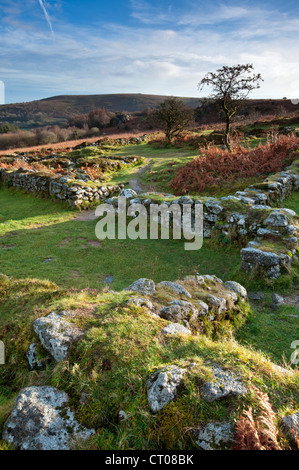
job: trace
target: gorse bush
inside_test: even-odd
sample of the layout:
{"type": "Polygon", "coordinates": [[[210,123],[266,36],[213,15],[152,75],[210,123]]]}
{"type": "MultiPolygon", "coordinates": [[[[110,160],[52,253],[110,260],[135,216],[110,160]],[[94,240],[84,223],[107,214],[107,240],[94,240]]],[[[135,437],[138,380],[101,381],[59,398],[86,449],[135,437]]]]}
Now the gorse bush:
{"type": "Polygon", "coordinates": [[[221,185],[227,182],[233,181],[239,178],[249,178],[258,175],[266,175],[280,171],[284,168],[292,163],[298,155],[299,147],[299,139],[294,135],[280,135],[271,142],[259,146],[251,150],[240,146],[236,148],[231,152],[214,147],[203,150],[202,155],[178,169],[171,184],[173,188],[181,193],[194,192],[199,192],[211,185],[221,185]]]}

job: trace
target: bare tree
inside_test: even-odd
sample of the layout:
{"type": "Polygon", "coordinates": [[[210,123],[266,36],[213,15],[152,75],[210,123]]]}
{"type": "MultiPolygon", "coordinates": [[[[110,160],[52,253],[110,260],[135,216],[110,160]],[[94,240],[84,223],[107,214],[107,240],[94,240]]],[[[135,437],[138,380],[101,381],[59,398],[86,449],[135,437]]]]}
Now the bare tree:
{"type": "Polygon", "coordinates": [[[198,85],[198,87],[201,91],[205,86],[212,87],[213,91],[210,98],[220,103],[225,115],[226,121],[226,127],[224,137],[224,143],[228,150],[231,151],[230,140],[230,130],[232,118],[234,117],[243,101],[246,100],[250,92],[255,89],[260,88],[260,82],[263,81],[261,74],[253,74],[252,71],[254,67],[252,64],[239,64],[235,66],[224,66],[215,72],[209,72],[201,81],[198,85]]]}
{"type": "Polygon", "coordinates": [[[156,125],[163,130],[169,143],[171,143],[172,139],[180,135],[183,130],[185,129],[192,120],[194,116],[194,111],[186,106],[182,100],[178,98],[174,97],[169,97],[160,104],[157,109],[153,111],[153,119],[156,125]]]}

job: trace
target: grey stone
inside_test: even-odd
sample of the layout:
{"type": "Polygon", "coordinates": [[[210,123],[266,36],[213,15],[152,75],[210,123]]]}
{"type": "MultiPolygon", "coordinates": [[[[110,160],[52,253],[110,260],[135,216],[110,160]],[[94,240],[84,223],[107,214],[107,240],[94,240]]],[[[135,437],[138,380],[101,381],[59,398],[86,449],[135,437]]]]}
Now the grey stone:
{"type": "Polygon", "coordinates": [[[282,419],[282,424],[294,441],[298,438],[299,434],[299,412],[286,416],[282,419]]]}
{"type": "Polygon", "coordinates": [[[267,252],[253,248],[243,248],[241,251],[242,259],[244,262],[252,264],[253,266],[257,264],[258,265],[262,266],[269,267],[275,266],[280,264],[280,260],[279,256],[275,253],[269,252],[267,252]]]}
{"type": "Polygon", "coordinates": [[[144,200],[143,199],[142,203],[145,207],[149,207],[152,203],[152,200],[148,198],[144,200]]]}
{"type": "Polygon", "coordinates": [[[234,304],[238,302],[238,295],[232,290],[228,290],[224,292],[225,297],[228,301],[229,298],[234,304]]]}
{"type": "Polygon", "coordinates": [[[135,198],[131,199],[129,204],[131,205],[136,204],[142,204],[142,200],[139,198],[135,198]]]}
{"type": "Polygon", "coordinates": [[[205,382],[202,393],[203,397],[206,401],[211,402],[218,400],[225,397],[232,396],[244,395],[247,393],[247,389],[233,373],[229,371],[223,369],[217,365],[211,365],[211,369],[215,378],[210,382],[205,382]]]}
{"type": "Polygon", "coordinates": [[[33,370],[34,369],[41,369],[43,366],[43,364],[39,361],[37,352],[36,343],[31,343],[26,354],[30,368],[33,370]]]}
{"type": "Polygon", "coordinates": [[[135,296],[132,296],[128,301],[129,304],[131,304],[142,307],[145,307],[151,310],[154,310],[154,307],[152,303],[147,299],[135,296]]]}
{"type": "Polygon", "coordinates": [[[245,236],[249,233],[248,232],[246,229],[240,228],[239,227],[238,232],[240,235],[241,236],[245,236]]]}
{"type": "Polygon", "coordinates": [[[286,214],[285,214],[278,212],[273,211],[267,218],[264,222],[265,225],[270,225],[276,227],[284,227],[288,225],[289,223],[289,219],[286,214]]]}
{"type": "Polygon", "coordinates": [[[240,197],[240,199],[242,203],[250,205],[254,205],[255,204],[255,200],[251,198],[247,197],[240,197]]]}
{"type": "MultiPolygon", "coordinates": [[[[286,208],[280,208],[280,209],[276,211],[278,212],[282,212],[291,217],[296,217],[296,212],[290,209],[286,208]]],[[[274,212],[276,212],[275,210],[274,212]]]]}
{"type": "Polygon", "coordinates": [[[261,292],[249,292],[248,295],[248,297],[250,300],[259,301],[263,300],[264,296],[265,295],[261,292]]]}
{"type": "MultiPolygon", "coordinates": [[[[257,205],[255,205],[250,209],[257,210],[268,210],[272,209],[271,206],[265,205],[255,204],[257,205]]],[[[267,200],[267,196],[266,199],[264,200],[267,200]]]]}
{"type": "Polygon", "coordinates": [[[2,439],[14,445],[17,449],[24,450],[69,450],[72,438],[78,438],[85,439],[96,432],[92,429],[86,429],[76,421],[73,413],[68,406],[69,399],[66,393],[50,386],[42,387],[30,387],[22,389],[16,400],[13,410],[4,427],[2,439]]]}
{"type": "Polygon", "coordinates": [[[205,208],[206,206],[207,210],[213,214],[219,214],[223,211],[223,207],[216,201],[206,201],[205,204],[205,208]]]}
{"type": "Polygon", "coordinates": [[[298,230],[298,228],[296,226],[292,225],[288,225],[285,229],[285,233],[287,233],[289,235],[294,235],[298,230]]]}
{"type": "Polygon", "coordinates": [[[272,296],[272,299],[273,303],[279,305],[284,303],[284,298],[278,294],[274,293],[272,296]]]}
{"type": "Polygon", "coordinates": [[[243,299],[246,299],[247,297],[247,290],[240,284],[234,281],[228,281],[223,285],[229,289],[233,291],[243,299]]]}
{"type": "Polygon", "coordinates": [[[145,278],[141,278],[139,279],[134,282],[128,287],[125,290],[138,292],[139,293],[143,295],[151,295],[155,293],[155,284],[153,280],[145,278]]]}
{"type": "Polygon", "coordinates": [[[217,296],[215,296],[211,294],[207,294],[205,299],[211,309],[212,308],[218,314],[220,314],[227,310],[227,301],[225,298],[217,296]]]}
{"type": "Polygon", "coordinates": [[[271,279],[278,279],[278,276],[279,278],[281,274],[280,267],[277,265],[269,268],[266,272],[267,276],[271,279]]]}
{"type": "Polygon", "coordinates": [[[198,316],[199,312],[190,302],[180,301],[182,300],[176,301],[176,300],[171,302],[169,306],[163,307],[160,311],[160,317],[173,322],[178,322],[183,320],[187,320],[190,322],[194,321],[198,316]]]}
{"type": "Polygon", "coordinates": [[[180,205],[184,205],[187,204],[192,206],[194,205],[194,201],[190,198],[186,196],[181,196],[178,201],[178,202],[180,205]]]}
{"type": "Polygon", "coordinates": [[[177,294],[180,294],[185,296],[189,298],[191,298],[191,294],[185,289],[185,287],[177,283],[169,281],[161,281],[157,286],[157,287],[162,286],[164,286],[170,289],[177,294]]]}
{"type": "Polygon", "coordinates": [[[132,189],[128,188],[126,189],[122,189],[119,194],[119,196],[122,196],[127,198],[128,199],[132,199],[137,197],[137,193],[132,189]]]}
{"type": "Polygon", "coordinates": [[[206,282],[206,281],[216,283],[223,284],[223,282],[221,279],[214,275],[200,275],[195,277],[198,283],[202,284],[206,282]]]}
{"type": "Polygon", "coordinates": [[[263,237],[269,235],[273,236],[277,238],[283,236],[280,233],[280,232],[268,229],[262,228],[260,228],[257,230],[257,234],[259,237],[263,237]]]}
{"type": "Polygon", "coordinates": [[[217,214],[209,213],[204,213],[204,220],[210,222],[210,223],[214,223],[218,221],[218,216],[217,214]]]}
{"type": "Polygon", "coordinates": [[[58,362],[66,358],[71,344],[80,339],[85,334],[67,320],[67,312],[55,313],[57,312],[52,312],[49,316],[36,319],[33,324],[34,330],[40,340],[42,345],[54,358],[58,362]]]}
{"type": "Polygon", "coordinates": [[[272,304],[269,306],[274,310],[276,310],[281,305],[284,303],[284,298],[278,294],[274,293],[272,296],[272,304]]]}
{"type": "Polygon", "coordinates": [[[118,414],[119,420],[122,421],[128,419],[128,417],[124,410],[120,410],[118,414]]]}
{"type": "Polygon", "coordinates": [[[169,404],[176,396],[178,387],[181,385],[186,370],[181,368],[177,366],[171,365],[172,366],[167,366],[160,370],[154,373],[147,382],[146,387],[147,385],[148,400],[150,408],[153,413],[157,413],[159,411],[165,406],[169,404]]]}
{"type": "Polygon", "coordinates": [[[209,311],[209,306],[204,302],[200,300],[199,301],[198,299],[197,304],[199,308],[199,315],[208,315],[209,311]]]}
{"type": "Polygon", "coordinates": [[[197,439],[196,444],[204,450],[223,450],[227,449],[233,440],[233,427],[231,423],[227,422],[212,422],[212,421],[202,426],[198,429],[193,431],[197,439]]]}
{"type": "Polygon", "coordinates": [[[229,196],[225,196],[220,198],[220,200],[225,201],[234,201],[239,202],[240,200],[240,198],[236,196],[230,195],[229,196]]]}
{"type": "Polygon", "coordinates": [[[259,242],[255,240],[252,240],[254,241],[251,241],[248,243],[248,247],[253,248],[258,248],[256,247],[260,246],[260,242],[259,242]]]}
{"type": "Polygon", "coordinates": [[[147,309],[147,311],[146,313],[153,317],[158,318],[160,318],[158,314],[156,313],[157,311],[156,307],[154,307],[154,305],[148,299],[135,296],[133,296],[128,300],[128,304],[135,305],[139,307],[143,307],[147,309]]]}
{"type": "Polygon", "coordinates": [[[46,264],[54,260],[56,259],[54,258],[49,258],[45,260],[42,262],[46,264]]]}
{"type": "Polygon", "coordinates": [[[178,323],[170,323],[170,324],[163,328],[161,331],[162,334],[171,334],[169,335],[181,334],[190,335],[191,333],[191,331],[187,328],[178,323]]]}

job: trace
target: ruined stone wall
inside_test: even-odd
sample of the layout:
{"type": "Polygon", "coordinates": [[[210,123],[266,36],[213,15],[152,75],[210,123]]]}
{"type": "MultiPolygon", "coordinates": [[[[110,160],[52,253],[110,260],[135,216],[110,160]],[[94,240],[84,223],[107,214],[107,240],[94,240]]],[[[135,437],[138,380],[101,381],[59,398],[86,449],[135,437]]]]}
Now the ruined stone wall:
{"type": "Polygon", "coordinates": [[[104,186],[93,183],[89,184],[82,183],[67,177],[44,174],[33,170],[22,170],[0,169],[0,183],[4,184],[5,186],[19,188],[32,193],[40,195],[44,197],[51,197],[66,201],[71,207],[87,207],[95,201],[104,199],[114,194],[119,193],[124,185],[111,186],[104,186]]]}

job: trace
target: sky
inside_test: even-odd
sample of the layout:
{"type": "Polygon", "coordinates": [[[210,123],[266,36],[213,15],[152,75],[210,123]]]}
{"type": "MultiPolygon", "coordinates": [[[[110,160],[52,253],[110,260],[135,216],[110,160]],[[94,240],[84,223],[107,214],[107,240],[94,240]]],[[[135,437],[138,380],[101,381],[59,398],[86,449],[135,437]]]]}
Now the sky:
{"type": "Polygon", "coordinates": [[[5,103],[30,101],[56,95],[74,94],[139,93],[195,97],[208,96],[209,90],[199,91],[197,85],[206,73],[217,70],[224,65],[253,63],[255,73],[261,73],[264,80],[260,89],[251,93],[251,98],[299,98],[299,0],[221,0],[149,0],[0,0],[0,91],[5,86],[5,103]]]}

